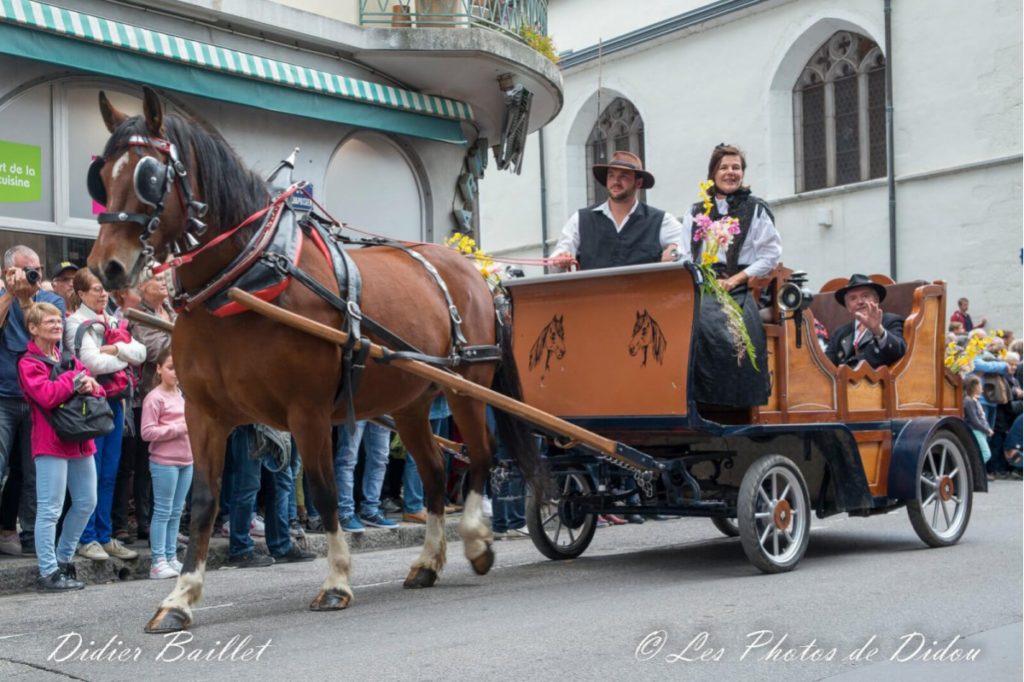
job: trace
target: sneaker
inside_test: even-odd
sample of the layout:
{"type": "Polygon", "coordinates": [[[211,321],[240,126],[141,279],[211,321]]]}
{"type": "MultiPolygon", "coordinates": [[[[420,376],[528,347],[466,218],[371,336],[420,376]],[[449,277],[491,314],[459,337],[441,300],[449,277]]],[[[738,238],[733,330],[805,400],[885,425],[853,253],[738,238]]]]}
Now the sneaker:
{"type": "Polygon", "coordinates": [[[597,521],[596,528],[605,528],[611,525],[607,520],[604,515],[600,515],[597,517],[597,521]]]}
{"type": "Polygon", "coordinates": [[[166,559],[157,559],[152,565],[149,574],[149,579],[168,579],[177,577],[180,574],[170,565],[166,559]]]}
{"type": "Polygon", "coordinates": [[[49,575],[38,578],[37,583],[37,589],[41,592],[58,592],[84,589],[84,583],[70,577],[58,568],[49,575]]]}
{"type": "Polygon", "coordinates": [[[289,533],[292,538],[297,539],[301,539],[305,537],[305,531],[297,518],[291,520],[289,524],[289,533]]]}
{"type": "Polygon", "coordinates": [[[66,576],[72,579],[77,580],[77,571],[75,566],[73,562],[62,562],[58,561],[58,569],[66,576]]]}
{"type": "Polygon", "coordinates": [[[638,514],[628,514],[625,518],[628,523],[633,524],[643,524],[645,521],[644,517],[638,514]]]}
{"type": "Polygon", "coordinates": [[[384,514],[398,513],[402,511],[401,505],[391,498],[385,498],[380,505],[380,511],[384,514]]]}
{"type": "Polygon", "coordinates": [[[391,529],[395,529],[399,527],[399,523],[386,517],[378,511],[378,512],[372,515],[359,514],[359,520],[365,525],[373,527],[391,529]]]}
{"type": "Polygon", "coordinates": [[[492,535],[495,541],[499,541],[507,539],[509,535],[508,531],[494,531],[492,535]]]}
{"type": "Polygon", "coordinates": [[[492,502],[490,497],[484,496],[481,505],[481,509],[483,517],[488,518],[493,518],[493,507],[492,502]]]}
{"type": "Polygon", "coordinates": [[[96,561],[104,561],[109,559],[110,557],[98,541],[93,541],[88,543],[79,545],[77,552],[78,555],[96,561]]]}
{"type": "Polygon", "coordinates": [[[260,554],[251,551],[247,553],[236,557],[229,557],[225,565],[233,568],[241,568],[268,567],[275,563],[274,558],[269,556],[260,554]]]}
{"type": "Polygon", "coordinates": [[[183,569],[183,564],[176,557],[168,560],[167,559],[167,563],[180,575],[183,569]]]}
{"type": "Polygon", "coordinates": [[[325,532],[325,528],[323,524],[321,516],[309,516],[304,524],[307,531],[317,533],[321,533],[325,532]]]}
{"type": "Polygon", "coordinates": [[[612,514],[606,514],[602,516],[606,522],[611,525],[624,525],[628,522],[626,520],[616,515],[612,514]]]}
{"type": "Polygon", "coordinates": [[[12,532],[0,535],[0,554],[4,554],[14,556],[22,556],[22,545],[17,533],[12,531],[12,532]]]}
{"type": "Polygon", "coordinates": [[[418,524],[427,524],[427,514],[425,510],[421,510],[415,513],[405,512],[402,515],[402,521],[404,522],[418,524]]]}
{"type": "Polygon", "coordinates": [[[125,530],[118,530],[113,533],[112,537],[117,540],[123,544],[132,544],[134,541],[134,537],[129,531],[125,530]]]}
{"type": "Polygon", "coordinates": [[[345,532],[356,534],[361,534],[365,532],[365,526],[354,516],[340,518],[341,529],[345,532]]]}
{"type": "Polygon", "coordinates": [[[21,556],[35,556],[34,536],[29,536],[20,538],[21,550],[21,556]]]}
{"type": "Polygon", "coordinates": [[[314,560],[317,556],[316,554],[302,549],[293,543],[288,552],[280,556],[274,557],[275,562],[287,563],[290,562],[305,562],[314,560]]]}
{"type": "Polygon", "coordinates": [[[119,541],[115,539],[112,539],[101,547],[109,556],[123,560],[130,560],[138,558],[138,552],[126,547],[119,541]]]}
{"type": "Polygon", "coordinates": [[[506,533],[506,539],[520,539],[529,538],[530,536],[529,531],[524,527],[519,528],[511,529],[506,533]]]}
{"type": "Polygon", "coordinates": [[[255,515],[250,524],[250,536],[254,537],[265,537],[265,525],[263,517],[259,515],[255,515]]]}

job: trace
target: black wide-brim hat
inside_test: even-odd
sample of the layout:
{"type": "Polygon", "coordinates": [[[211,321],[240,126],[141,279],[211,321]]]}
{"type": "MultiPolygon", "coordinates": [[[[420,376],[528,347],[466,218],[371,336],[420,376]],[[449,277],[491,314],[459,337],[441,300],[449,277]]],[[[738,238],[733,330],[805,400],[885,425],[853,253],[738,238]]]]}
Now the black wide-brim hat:
{"type": "Polygon", "coordinates": [[[840,304],[845,306],[845,297],[847,292],[855,288],[868,287],[872,288],[877,294],[880,303],[886,297],[886,290],[884,286],[869,279],[866,275],[860,274],[853,274],[845,286],[835,291],[835,298],[840,304]]]}
{"type": "Polygon", "coordinates": [[[602,186],[607,186],[607,177],[608,169],[614,167],[633,171],[638,176],[643,178],[643,188],[648,189],[653,187],[655,183],[655,178],[651,173],[643,169],[642,159],[628,151],[615,151],[611,160],[606,164],[595,164],[592,169],[594,177],[600,182],[602,186]]]}

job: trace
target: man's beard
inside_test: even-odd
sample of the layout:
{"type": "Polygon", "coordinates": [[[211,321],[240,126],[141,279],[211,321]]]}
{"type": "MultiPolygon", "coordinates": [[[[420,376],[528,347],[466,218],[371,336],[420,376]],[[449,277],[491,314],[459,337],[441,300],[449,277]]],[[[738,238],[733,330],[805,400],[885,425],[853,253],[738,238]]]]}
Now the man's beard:
{"type": "Polygon", "coordinates": [[[616,193],[609,189],[608,191],[610,200],[611,199],[618,202],[629,200],[635,197],[636,189],[628,190],[622,190],[616,193]]]}

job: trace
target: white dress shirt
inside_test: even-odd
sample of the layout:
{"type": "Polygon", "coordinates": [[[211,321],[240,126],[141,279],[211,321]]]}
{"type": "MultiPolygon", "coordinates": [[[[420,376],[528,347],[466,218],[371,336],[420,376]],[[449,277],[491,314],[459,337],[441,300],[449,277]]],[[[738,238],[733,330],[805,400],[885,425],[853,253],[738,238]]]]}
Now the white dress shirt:
{"type": "MultiPolygon", "coordinates": [[[[782,253],[781,239],[771,218],[762,206],[758,206],[752,218],[747,236],[740,250],[738,262],[747,265],[744,271],[749,278],[767,275],[779,263],[782,253]]],[[[682,220],[682,229],[686,235],[692,235],[693,217],[687,213],[682,220]]],[[[715,199],[719,214],[725,216],[728,211],[727,199],[715,199]]],[[[727,249],[721,249],[718,254],[719,262],[723,263],[727,262],[727,249]]]]}
{"type": "MultiPolygon", "coordinates": [[[[683,239],[683,228],[681,222],[665,211],[660,230],[660,242],[663,249],[671,244],[677,245],[680,255],[680,260],[691,260],[691,254],[688,238],[683,239]]],[[[561,236],[553,252],[552,257],[564,254],[568,254],[575,257],[578,253],[580,242],[579,219],[579,212],[575,211],[570,217],[562,229],[561,236]]],[[[637,198],[626,216],[621,223],[617,222],[611,211],[607,201],[590,210],[602,213],[610,219],[619,233],[640,204],[637,198]]]]}

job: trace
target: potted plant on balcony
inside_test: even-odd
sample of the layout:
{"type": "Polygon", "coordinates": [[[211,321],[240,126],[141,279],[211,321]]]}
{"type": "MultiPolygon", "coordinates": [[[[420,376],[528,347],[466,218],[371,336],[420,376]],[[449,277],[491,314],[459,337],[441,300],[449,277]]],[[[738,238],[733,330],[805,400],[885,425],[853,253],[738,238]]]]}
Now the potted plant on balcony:
{"type": "Polygon", "coordinates": [[[463,22],[463,14],[463,0],[417,0],[416,4],[417,26],[422,27],[450,27],[454,24],[463,22]]]}

